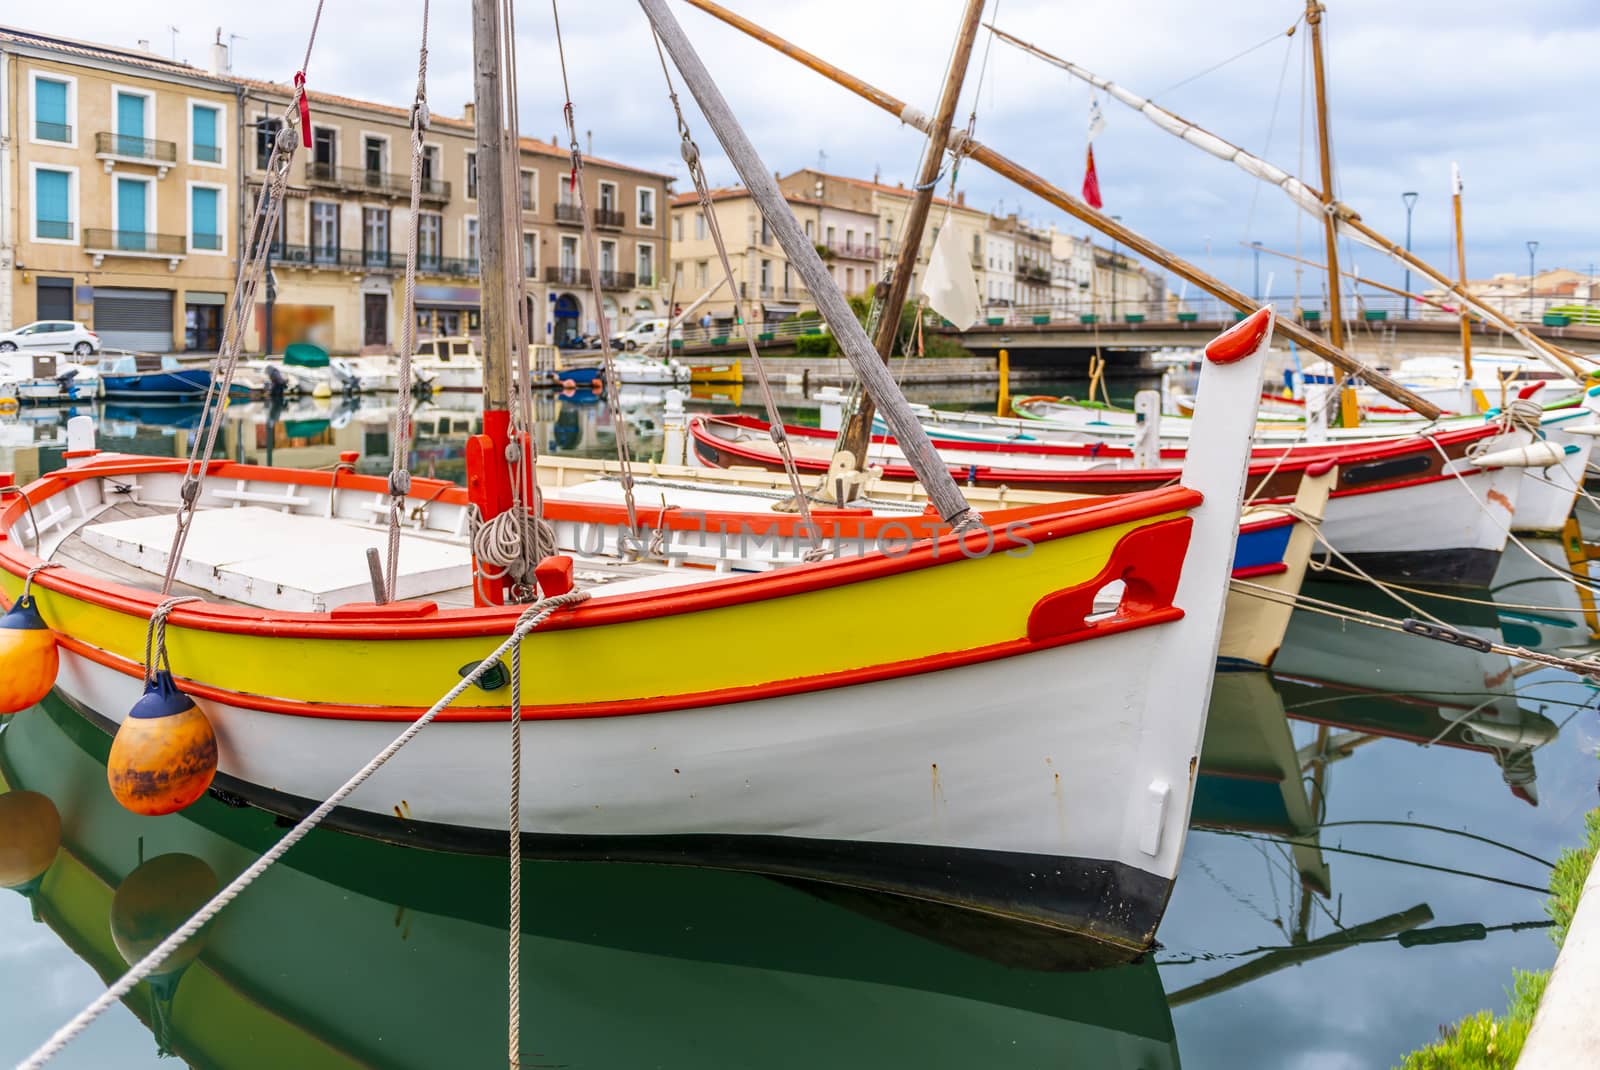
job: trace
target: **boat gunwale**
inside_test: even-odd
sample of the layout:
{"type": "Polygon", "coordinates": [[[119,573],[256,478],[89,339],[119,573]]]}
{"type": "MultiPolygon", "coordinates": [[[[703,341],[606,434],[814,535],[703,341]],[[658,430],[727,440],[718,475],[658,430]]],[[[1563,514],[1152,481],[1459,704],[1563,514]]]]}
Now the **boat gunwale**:
{"type": "MultiPolygon", "coordinates": [[[[586,602],[549,618],[543,629],[601,626],[691,613],[796,595],[1031,547],[1035,544],[1188,511],[1203,503],[1201,492],[1176,485],[1148,491],[1078,500],[1057,507],[1038,505],[987,514],[999,520],[1004,512],[1016,517],[1003,527],[962,534],[946,533],[918,543],[906,518],[882,518],[908,535],[906,553],[892,557],[880,550],[849,557],[795,565],[766,572],[717,577],[670,590],[634,592],[586,602]]],[[[174,606],[167,619],[170,627],[265,637],[401,640],[505,635],[527,607],[521,605],[416,611],[420,599],[408,603],[409,612],[386,617],[380,606],[364,619],[337,619],[333,610],[320,613],[288,612],[202,601],[174,606]]],[[[71,568],[53,568],[35,575],[34,585],[53,593],[138,617],[149,618],[162,600],[158,593],[103,580],[71,568]]],[[[182,473],[185,461],[104,454],[91,462],[46,474],[23,489],[35,507],[79,483],[122,475],[182,473]]],[[[388,484],[382,477],[212,461],[207,476],[384,493],[388,484]]],[[[23,547],[12,531],[27,508],[27,500],[20,496],[0,504],[0,569],[19,579],[43,559],[23,547]]],[[[434,499],[443,501],[451,488],[464,503],[466,490],[440,480],[415,480],[409,498],[426,500],[423,493],[439,487],[434,499]]],[[[595,520],[624,512],[619,505],[547,502],[547,516],[560,503],[595,520]]],[[[797,520],[780,520],[779,526],[799,524],[797,520]]]]}

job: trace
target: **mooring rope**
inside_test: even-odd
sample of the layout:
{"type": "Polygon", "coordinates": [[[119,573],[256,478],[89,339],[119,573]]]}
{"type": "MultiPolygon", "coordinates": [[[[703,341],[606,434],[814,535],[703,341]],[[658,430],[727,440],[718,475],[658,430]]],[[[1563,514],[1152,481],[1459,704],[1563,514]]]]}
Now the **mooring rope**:
{"type": "Polygon", "coordinates": [[[511,647],[510,746],[511,770],[508,813],[509,847],[508,1008],[508,1048],[509,1070],[519,1070],[521,1062],[520,1027],[520,944],[521,912],[521,851],[520,790],[522,767],[521,639],[511,647]]]}
{"type": "Polygon", "coordinates": [[[144,683],[147,688],[154,678],[158,661],[170,675],[171,669],[165,642],[168,617],[172,609],[181,604],[203,600],[197,596],[177,596],[167,598],[160,602],[152,612],[147,628],[144,659],[144,683]]]}
{"type": "Polygon", "coordinates": [[[38,1070],[108,1009],[156,971],[183,945],[320,823],[478,679],[558,609],[588,599],[587,591],[573,591],[533,603],[521,614],[509,637],[471,670],[440,699],[261,856],[161,942],[18,1066],[18,1070],[38,1070]]]}
{"type": "Polygon", "coordinates": [[[36,575],[44,570],[63,567],[60,562],[43,561],[32,566],[28,569],[24,579],[24,586],[18,600],[19,604],[28,600],[31,595],[31,586],[36,575]]]}

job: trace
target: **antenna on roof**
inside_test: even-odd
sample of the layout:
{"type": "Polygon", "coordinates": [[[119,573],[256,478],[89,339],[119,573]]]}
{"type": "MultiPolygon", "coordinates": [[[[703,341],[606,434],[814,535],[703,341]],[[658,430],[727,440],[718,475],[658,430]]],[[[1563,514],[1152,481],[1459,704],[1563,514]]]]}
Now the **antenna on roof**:
{"type": "Polygon", "coordinates": [[[230,32],[227,36],[228,38],[228,57],[227,70],[231,72],[236,41],[248,39],[245,35],[230,32]]]}
{"type": "Polygon", "coordinates": [[[179,28],[175,25],[169,25],[168,28],[171,34],[171,58],[176,62],[176,40],[179,33],[179,28]]]}
{"type": "Polygon", "coordinates": [[[825,172],[827,164],[826,165],[828,155],[824,150],[818,149],[818,170],[825,172]]]}

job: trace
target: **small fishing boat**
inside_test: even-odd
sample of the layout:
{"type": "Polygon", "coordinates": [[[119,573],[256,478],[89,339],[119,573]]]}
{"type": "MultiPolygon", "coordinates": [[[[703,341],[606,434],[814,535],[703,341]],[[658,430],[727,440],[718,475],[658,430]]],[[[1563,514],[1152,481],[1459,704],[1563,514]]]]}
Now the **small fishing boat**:
{"type": "Polygon", "coordinates": [[[0,412],[26,404],[56,405],[97,398],[100,390],[99,374],[94,366],[76,363],[65,354],[30,352],[25,354],[0,352],[0,412]]]}
{"type": "Polygon", "coordinates": [[[707,363],[693,363],[688,365],[689,373],[689,381],[693,384],[742,384],[743,380],[742,364],[740,360],[707,363]]]}
{"type": "MultiPolygon", "coordinates": [[[[1258,447],[1253,450],[1248,493],[1253,502],[1283,505],[1291,501],[1307,468],[1336,463],[1340,472],[1320,530],[1325,542],[1364,571],[1377,576],[1431,584],[1482,586],[1491,578],[1504,546],[1524,477],[1521,468],[1485,468],[1472,458],[1522,447],[1531,436],[1478,421],[1476,426],[1439,434],[1340,446],[1258,447]]],[[[1116,493],[1165,485],[1177,476],[1184,449],[1161,449],[1162,467],[1140,467],[1132,449],[1099,444],[1045,443],[945,442],[935,437],[939,456],[953,476],[966,483],[1071,493],[1116,493]]],[[[718,467],[742,465],[782,468],[766,424],[753,416],[695,416],[688,421],[696,461],[718,467]]],[[[826,472],[832,461],[835,433],[792,425],[786,429],[797,467],[806,472],[826,472]]],[[[917,478],[892,438],[874,435],[868,460],[892,480],[917,478]]],[[[1327,558],[1327,548],[1319,545],[1316,555],[1327,558]]]]}
{"type": "Polygon", "coordinates": [[[657,358],[628,354],[619,354],[612,357],[612,365],[620,383],[638,385],[671,385],[689,383],[692,377],[690,368],[671,358],[657,358]]]}
{"type": "Polygon", "coordinates": [[[135,401],[178,401],[203,399],[211,385],[210,370],[204,367],[184,367],[176,357],[141,354],[103,355],[98,364],[103,396],[108,399],[135,401]]]}
{"type": "MultiPolygon", "coordinates": [[[[625,561],[614,553],[627,522],[621,507],[548,501],[544,509],[560,547],[584,548],[567,572],[593,594],[530,638],[523,661],[527,763],[522,791],[526,849],[532,856],[671,862],[773,873],[898,894],[1021,919],[1084,937],[1103,958],[1122,959],[1148,948],[1178,862],[1237,528],[1244,462],[1270,313],[1217,342],[1205,379],[1221,402],[1207,411],[1179,483],[1142,493],[1061,503],[980,535],[953,535],[935,516],[888,520],[845,509],[813,512],[827,541],[865,540],[868,552],[749,575],[625,561]],[[760,658],[704,659],[706,635],[769,635],[775,645],[760,658]],[[1036,766],[1042,790],[1060,801],[1039,809],[1018,788],[1019,770],[1036,766]],[[1112,807],[1128,816],[1120,823],[1072,819],[1112,807]],[[828,645],[783,643],[793,634],[830,635],[828,645]],[[557,666],[603,662],[606,672],[572,674],[557,666]],[[806,791],[820,781],[858,790],[806,791]],[[1103,614],[1095,598],[1120,588],[1103,614]],[[886,633],[878,609],[897,607],[886,633]]],[[[379,538],[373,506],[387,501],[386,480],[342,472],[272,469],[215,461],[208,468],[177,582],[205,599],[171,609],[165,639],[179,683],[216,727],[219,785],[275,812],[301,814],[327,795],[512,628],[519,606],[473,607],[471,557],[439,539],[468,530],[468,491],[435,480],[412,481],[396,603],[370,604],[362,550],[379,538]]],[[[0,588],[14,601],[27,570],[48,558],[64,565],[34,577],[34,598],[61,642],[59,692],[94,723],[112,732],[143,691],[143,636],[155,608],[184,467],[181,460],[101,455],[41,478],[0,508],[0,588]]],[[[328,821],[360,834],[471,851],[504,848],[504,787],[481,775],[503,753],[504,681],[473,688],[328,821]]],[[[711,540],[795,535],[796,516],[664,512],[656,526],[711,540]]]]}

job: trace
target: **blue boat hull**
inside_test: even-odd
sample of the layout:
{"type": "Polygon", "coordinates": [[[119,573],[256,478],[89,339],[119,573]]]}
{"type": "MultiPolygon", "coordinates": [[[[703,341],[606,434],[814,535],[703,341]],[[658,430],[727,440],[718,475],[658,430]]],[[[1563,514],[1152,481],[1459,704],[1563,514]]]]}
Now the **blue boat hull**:
{"type": "Polygon", "coordinates": [[[115,399],[203,398],[209,389],[211,378],[208,368],[174,370],[123,375],[107,375],[102,378],[103,397],[115,399]]]}

